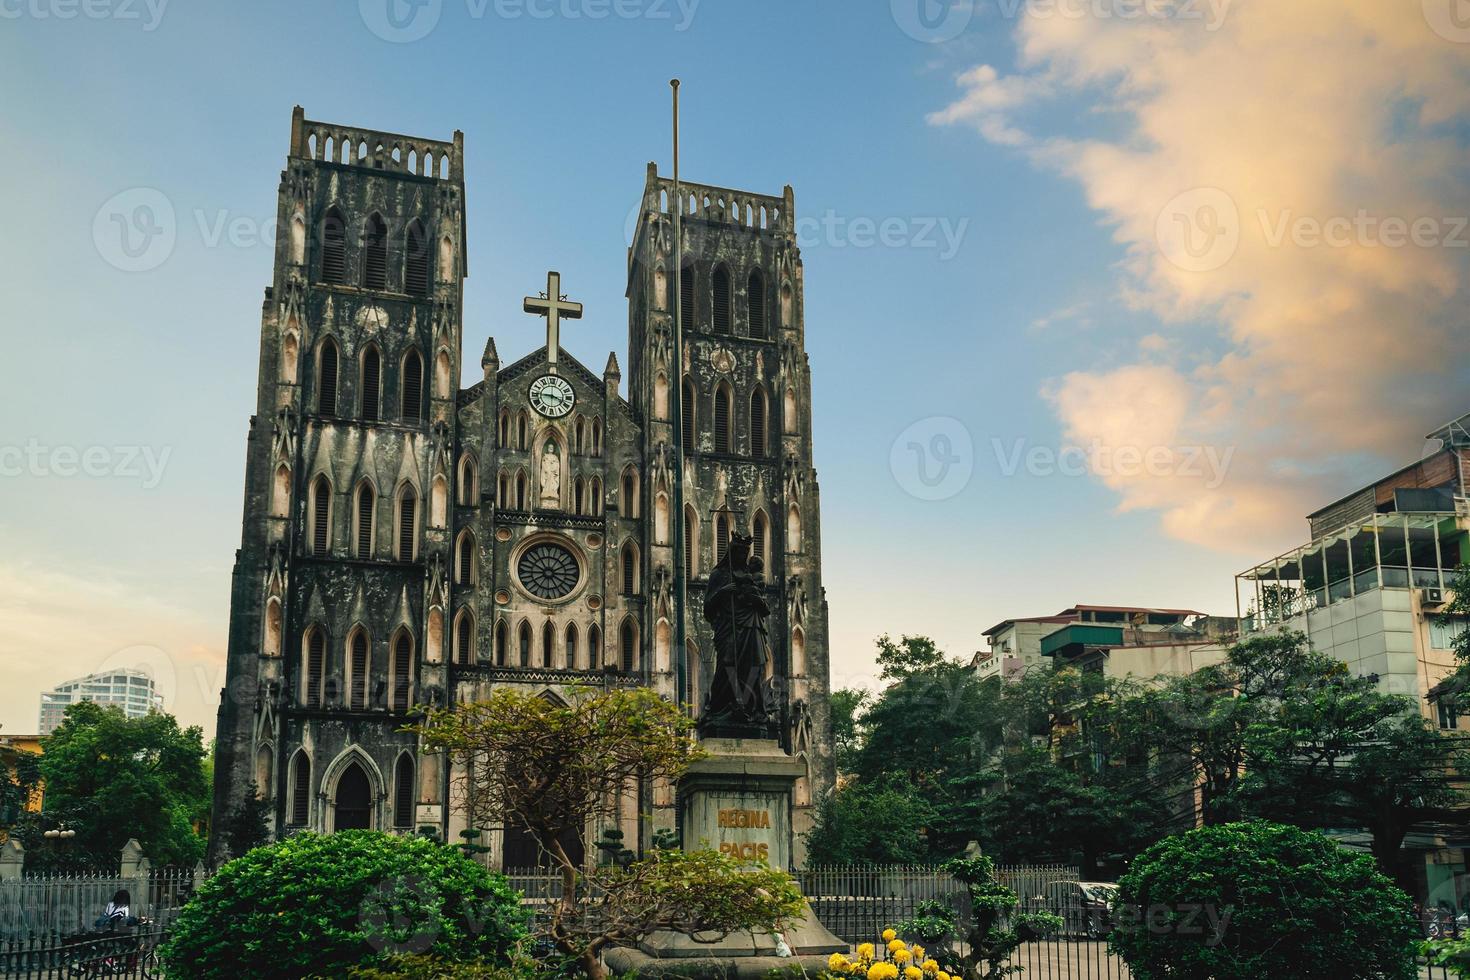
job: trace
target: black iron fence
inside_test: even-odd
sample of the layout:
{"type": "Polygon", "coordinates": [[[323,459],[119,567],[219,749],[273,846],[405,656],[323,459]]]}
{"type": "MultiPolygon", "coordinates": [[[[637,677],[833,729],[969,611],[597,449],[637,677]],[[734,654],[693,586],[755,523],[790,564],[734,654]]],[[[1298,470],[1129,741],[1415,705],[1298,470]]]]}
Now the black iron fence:
{"type": "Polygon", "coordinates": [[[166,937],[165,931],[151,928],[137,928],[108,933],[42,936],[0,942],[0,976],[10,980],[50,980],[54,978],[77,978],[110,977],[125,980],[160,980],[163,975],[157,961],[157,949],[166,937]]]}

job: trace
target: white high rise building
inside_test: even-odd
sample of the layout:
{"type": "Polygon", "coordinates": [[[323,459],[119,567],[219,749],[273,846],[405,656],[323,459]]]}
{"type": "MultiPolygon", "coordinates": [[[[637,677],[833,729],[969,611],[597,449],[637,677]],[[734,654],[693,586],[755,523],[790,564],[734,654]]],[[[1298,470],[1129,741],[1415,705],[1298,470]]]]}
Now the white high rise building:
{"type": "Polygon", "coordinates": [[[105,705],[117,705],[130,718],[142,717],[155,709],[162,710],[162,697],[156,693],[152,678],[143,670],[126,668],[86,676],[68,681],[40,695],[39,735],[48,736],[62,721],[66,707],[83,700],[105,705]]]}

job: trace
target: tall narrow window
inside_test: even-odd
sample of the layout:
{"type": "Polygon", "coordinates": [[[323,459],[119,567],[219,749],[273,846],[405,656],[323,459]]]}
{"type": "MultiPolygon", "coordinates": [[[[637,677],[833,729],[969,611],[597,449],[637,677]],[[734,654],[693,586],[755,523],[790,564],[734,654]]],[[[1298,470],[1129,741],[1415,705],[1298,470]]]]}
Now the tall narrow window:
{"type": "Polygon", "coordinates": [[[732,395],[729,387],[722,382],[715,390],[713,411],[714,433],[714,450],[718,453],[731,453],[732,436],[731,425],[731,409],[732,395]]]}
{"type": "Polygon", "coordinates": [[[526,510],[527,482],[527,478],[526,474],[523,470],[517,473],[516,482],[516,509],[522,511],[526,510]]]}
{"type": "Polygon", "coordinates": [[[592,455],[599,458],[602,454],[603,429],[602,421],[600,418],[594,418],[592,425],[592,455]]]}
{"type": "Polygon", "coordinates": [[[416,350],[410,350],[404,358],[402,369],[402,393],[401,416],[403,420],[411,422],[421,421],[422,415],[423,371],[423,360],[416,350]]]}
{"type": "Polygon", "coordinates": [[[753,554],[766,566],[765,573],[767,577],[771,574],[767,557],[769,550],[769,522],[764,511],[758,511],[755,517],[752,528],[753,544],[753,554]]]}
{"type": "Polygon", "coordinates": [[[579,476],[574,480],[573,487],[573,513],[577,515],[585,515],[585,485],[583,477],[579,476]]]}
{"type": "Polygon", "coordinates": [[[336,341],[329,337],[322,342],[319,351],[319,363],[317,401],[318,414],[329,417],[337,415],[339,353],[336,341]]]}
{"type": "Polygon", "coordinates": [[[694,329],[695,317],[696,275],[694,263],[685,263],[682,268],[680,287],[680,329],[689,331],[694,329]]]}
{"type": "Polygon", "coordinates": [[[681,398],[681,426],[684,452],[691,452],[696,449],[695,440],[696,422],[695,417],[696,395],[695,387],[692,379],[686,376],[683,382],[681,398]]]}
{"type": "Polygon", "coordinates": [[[730,334],[730,301],[731,295],[729,270],[722,265],[715,269],[712,278],[712,327],[714,334],[730,334]]]}
{"type": "Polygon", "coordinates": [[[599,478],[593,477],[589,485],[589,512],[591,516],[602,516],[603,510],[603,500],[602,485],[599,478]]]}
{"type": "Polygon", "coordinates": [[[356,552],[358,558],[369,559],[373,557],[373,535],[374,493],[370,484],[364,482],[359,489],[357,501],[357,529],[356,552]]]}
{"type": "Polygon", "coordinates": [[[768,455],[767,426],[768,404],[764,389],[758,387],[752,392],[750,403],[751,456],[762,459],[768,455]]]}
{"type": "MultiPolygon", "coordinates": [[[[456,621],[456,662],[462,665],[469,665],[473,663],[474,657],[474,626],[473,617],[469,609],[464,609],[456,621]]],[[[497,636],[497,654],[504,652],[499,648],[503,643],[504,622],[498,625],[497,636]]]]}
{"type": "Polygon", "coordinates": [[[476,501],[477,495],[477,467],[472,456],[466,454],[461,461],[459,484],[459,504],[465,506],[472,506],[476,501]]]}
{"type": "Polygon", "coordinates": [[[346,250],[345,245],[345,223],[340,212],[334,207],[329,209],[323,218],[322,227],[321,282],[339,284],[345,281],[346,250]]]}
{"type": "Polygon", "coordinates": [[[529,667],[531,662],[531,629],[528,623],[523,621],[520,625],[518,633],[519,663],[520,667],[529,667]]]}
{"type": "Polygon", "coordinates": [[[323,682],[326,641],[324,632],[320,627],[314,626],[309,631],[306,645],[304,671],[304,701],[307,707],[317,708],[322,706],[323,682]]]}
{"type": "Polygon", "coordinates": [[[684,526],[683,543],[685,570],[686,578],[693,578],[696,570],[696,565],[694,558],[698,543],[696,537],[697,525],[693,513],[687,509],[684,518],[684,526]]]}
{"type": "Polygon", "coordinates": [[[457,584],[468,585],[473,584],[475,567],[475,541],[473,535],[468,530],[460,536],[457,561],[457,584]]]}
{"type": "Polygon", "coordinates": [[[569,623],[566,629],[565,638],[565,668],[571,670],[581,669],[579,657],[579,633],[575,623],[569,623]]]}
{"type": "Polygon", "coordinates": [[[715,526],[715,550],[714,559],[716,563],[723,559],[728,548],[731,531],[731,522],[729,513],[722,512],[716,517],[715,526]]]}
{"type": "Polygon", "coordinates": [[[574,449],[574,453],[580,455],[585,453],[585,441],[586,427],[584,418],[579,414],[574,421],[574,438],[573,443],[574,449]]]}
{"type": "Polygon", "coordinates": [[[406,753],[399,757],[396,768],[393,824],[395,828],[404,829],[410,828],[413,824],[415,769],[413,758],[406,753]]]}
{"type": "Polygon", "coordinates": [[[637,483],[635,471],[630,467],[623,472],[622,489],[622,495],[620,503],[620,513],[626,517],[637,517],[639,509],[637,483]]]}
{"type": "Polygon", "coordinates": [[[374,290],[386,290],[387,246],[387,227],[381,216],[375,213],[369,216],[364,227],[362,243],[363,258],[362,283],[364,288],[374,290]]]}
{"type": "Polygon", "coordinates": [[[403,561],[411,561],[415,558],[417,541],[416,528],[417,494],[411,485],[405,485],[400,492],[398,514],[399,519],[398,534],[398,560],[403,561]]]}
{"type": "Polygon", "coordinates": [[[508,411],[502,410],[499,417],[498,424],[498,436],[497,443],[499,448],[510,448],[509,442],[510,438],[510,417],[508,411]]]}
{"type": "Polygon", "coordinates": [[[625,672],[632,672],[637,669],[637,648],[636,631],[631,619],[625,619],[622,624],[620,634],[621,669],[625,672]]]}
{"type": "Polygon", "coordinates": [[[393,651],[393,688],[392,707],[395,712],[407,712],[411,702],[410,682],[411,678],[411,643],[407,634],[400,631],[395,641],[393,651]]]}
{"type": "Polygon", "coordinates": [[[621,557],[622,581],[622,593],[626,595],[634,595],[637,591],[637,557],[635,548],[631,541],[623,546],[621,557]]]}
{"type": "Polygon", "coordinates": [[[555,668],[555,648],[556,642],[555,631],[552,623],[548,620],[543,626],[542,635],[541,666],[550,669],[555,668]]]}
{"type": "Polygon", "coordinates": [[[354,630],[350,645],[350,674],[349,703],[352,710],[363,710],[367,709],[369,647],[366,633],[362,629],[354,630]]]}
{"type": "Polygon", "coordinates": [[[517,423],[517,448],[523,450],[527,449],[529,437],[529,419],[526,411],[521,411],[518,416],[517,423]]]}
{"type": "Polygon", "coordinates": [[[308,821],[309,813],[311,778],[311,764],[309,758],[304,750],[298,750],[293,759],[292,772],[292,800],[290,823],[296,826],[304,826],[308,821]]]}
{"type": "Polygon", "coordinates": [[[588,646],[589,668],[595,670],[602,668],[602,635],[600,627],[594,623],[588,630],[588,646]]]}
{"type": "Polygon", "coordinates": [[[405,242],[405,291],[414,295],[423,295],[427,293],[429,284],[430,252],[428,238],[420,221],[416,219],[408,227],[405,242]]]}
{"type": "Polygon", "coordinates": [[[754,338],[763,339],[767,337],[766,293],[765,280],[759,270],[753,270],[748,278],[747,290],[749,309],[749,335],[754,338]]]}
{"type": "Polygon", "coordinates": [[[508,627],[505,621],[501,620],[496,624],[495,641],[495,662],[497,666],[508,666],[508,627]]]}
{"type": "Polygon", "coordinates": [[[331,489],[327,478],[323,475],[317,477],[312,486],[311,502],[312,520],[312,553],[323,557],[329,553],[330,541],[330,519],[331,489]]]}
{"type": "Polygon", "coordinates": [[[377,421],[381,417],[380,398],[381,358],[377,348],[370,345],[363,354],[361,368],[361,417],[368,421],[377,421]]]}

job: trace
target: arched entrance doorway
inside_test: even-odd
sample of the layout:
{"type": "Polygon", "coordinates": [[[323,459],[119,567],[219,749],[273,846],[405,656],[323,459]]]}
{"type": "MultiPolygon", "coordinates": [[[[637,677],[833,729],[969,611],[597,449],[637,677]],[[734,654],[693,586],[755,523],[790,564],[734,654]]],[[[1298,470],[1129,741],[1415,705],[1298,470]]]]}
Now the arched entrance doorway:
{"type": "Polygon", "coordinates": [[[334,812],[334,830],[369,829],[371,825],[372,794],[370,781],[361,766],[355,760],[344,770],[337,783],[334,812]]]}

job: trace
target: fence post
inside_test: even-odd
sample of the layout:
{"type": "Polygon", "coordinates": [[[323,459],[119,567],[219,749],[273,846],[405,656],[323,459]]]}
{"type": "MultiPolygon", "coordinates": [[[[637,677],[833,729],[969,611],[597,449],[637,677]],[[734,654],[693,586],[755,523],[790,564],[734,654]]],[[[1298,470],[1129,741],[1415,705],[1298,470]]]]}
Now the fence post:
{"type": "Polygon", "coordinates": [[[120,858],[120,875],[129,891],[132,901],[131,914],[135,916],[143,915],[152,910],[148,907],[151,900],[149,881],[151,864],[138,841],[132,837],[122,848],[120,858]]]}
{"type": "Polygon", "coordinates": [[[23,847],[18,840],[11,838],[0,844],[0,881],[18,881],[22,878],[25,852],[23,847]]]}

